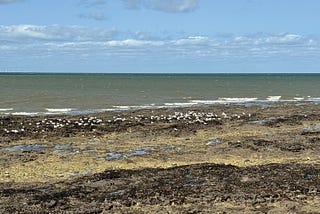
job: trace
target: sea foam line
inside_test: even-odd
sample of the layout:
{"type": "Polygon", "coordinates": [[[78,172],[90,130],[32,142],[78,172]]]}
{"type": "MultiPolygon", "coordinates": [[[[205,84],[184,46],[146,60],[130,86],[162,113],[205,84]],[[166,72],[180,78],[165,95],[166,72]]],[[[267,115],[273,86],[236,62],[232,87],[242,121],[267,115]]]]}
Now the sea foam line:
{"type": "Polygon", "coordinates": [[[187,102],[189,103],[164,103],[164,106],[173,106],[177,107],[182,106],[180,107],[187,106],[191,106],[196,104],[197,103],[193,103],[187,102]]]}
{"type": "Polygon", "coordinates": [[[219,98],[218,100],[230,102],[237,102],[235,103],[242,102],[253,102],[258,100],[258,98],[219,98]]]}
{"type": "Polygon", "coordinates": [[[153,109],[158,107],[160,107],[154,104],[149,104],[151,105],[144,105],[128,106],[112,106],[115,108],[111,109],[106,109],[109,110],[128,110],[143,109],[153,109]]]}
{"type": "Polygon", "coordinates": [[[8,111],[12,111],[14,109],[12,108],[0,108],[0,111],[3,112],[8,111]]]}
{"type": "Polygon", "coordinates": [[[258,101],[258,98],[220,98],[217,100],[190,100],[191,103],[200,104],[216,104],[233,103],[239,103],[254,102],[258,101]]]}
{"type": "Polygon", "coordinates": [[[312,98],[308,98],[307,101],[319,102],[320,101],[320,97],[316,97],[312,98]]]}
{"type": "Polygon", "coordinates": [[[267,99],[268,101],[272,101],[275,102],[280,100],[281,98],[281,96],[268,96],[267,99]]]}
{"type": "Polygon", "coordinates": [[[77,115],[94,113],[103,112],[111,112],[124,111],[144,109],[156,109],[169,108],[190,107],[198,105],[207,105],[232,104],[262,104],[274,102],[313,102],[317,103],[320,102],[320,97],[310,97],[312,96],[304,97],[294,97],[291,99],[284,99],[280,96],[269,96],[264,99],[259,99],[254,97],[250,98],[246,97],[241,98],[221,98],[214,100],[191,100],[182,102],[162,103],[156,104],[134,105],[136,106],[124,105],[114,106],[110,108],[98,109],[88,109],[84,110],[73,108],[46,108],[45,111],[33,112],[23,112],[25,111],[17,112],[13,112],[14,108],[0,108],[0,114],[5,115],[33,116],[44,115],[55,115],[64,114],[77,115]]]}
{"type": "Polygon", "coordinates": [[[11,113],[5,113],[5,115],[22,116],[34,116],[42,114],[39,112],[13,112],[11,113]]]}
{"type": "Polygon", "coordinates": [[[45,109],[49,112],[69,112],[74,110],[76,109],[70,108],[47,108],[45,109]]]}

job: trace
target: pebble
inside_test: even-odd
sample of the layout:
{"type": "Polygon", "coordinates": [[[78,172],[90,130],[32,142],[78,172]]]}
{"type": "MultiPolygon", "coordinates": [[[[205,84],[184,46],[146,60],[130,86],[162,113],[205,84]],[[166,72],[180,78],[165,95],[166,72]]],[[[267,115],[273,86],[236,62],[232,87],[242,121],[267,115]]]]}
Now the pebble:
{"type": "Polygon", "coordinates": [[[220,139],[212,139],[205,144],[208,146],[210,146],[222,143],[222,140],[220,139]]]}

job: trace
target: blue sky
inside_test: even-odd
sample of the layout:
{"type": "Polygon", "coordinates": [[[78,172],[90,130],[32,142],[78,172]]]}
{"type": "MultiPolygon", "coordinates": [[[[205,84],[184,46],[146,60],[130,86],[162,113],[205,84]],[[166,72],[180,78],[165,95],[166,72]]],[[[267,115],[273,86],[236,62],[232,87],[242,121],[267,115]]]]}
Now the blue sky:
{"type": "Polygon", "coordinates": [[[70,72],[180,72],[206,73],[227,72],[320,72],[320,0],[154,0],[0,0],[0,71],[70,72]]]}

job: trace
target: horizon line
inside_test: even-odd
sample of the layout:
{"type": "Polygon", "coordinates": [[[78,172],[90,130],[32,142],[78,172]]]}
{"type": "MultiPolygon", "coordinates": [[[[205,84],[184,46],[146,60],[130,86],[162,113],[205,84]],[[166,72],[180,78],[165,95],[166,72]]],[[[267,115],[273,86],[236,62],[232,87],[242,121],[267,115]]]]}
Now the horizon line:
{"type": "Polygon", "coordinates": [[[78,72],[52,71],[0,71],[0,74],[114,74],[164,74],[212,74],[320,74],[320,72],[78,72]]]}

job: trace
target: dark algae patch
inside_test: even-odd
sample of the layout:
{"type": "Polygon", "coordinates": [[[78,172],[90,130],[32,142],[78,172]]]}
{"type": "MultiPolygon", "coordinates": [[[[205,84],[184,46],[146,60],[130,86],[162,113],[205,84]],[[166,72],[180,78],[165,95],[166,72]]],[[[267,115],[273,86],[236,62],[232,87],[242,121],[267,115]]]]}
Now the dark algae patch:
{"type": "MultiPolygon", "coordinates": [[[[245,167],[238,167],[230,165],[208,164],[197,164],[163,169],[155,169],[149,168],[133,170],[108,170],[104,172],[72,180],[49,184],[35,184],[31,186],[24,184],[1,183],[1,195],[0,212],[5,213],[14,212],[34,213],[40,211],[46,213],[58,212],[63,210],[71,212],[94,213],[111,213],[141,211],[150,211],[154,210],[160,212],[170,208],[174,212],[181,212],[186,213],[198,211],[217,212],[224,205],[225,210],[232,212],[251,209],[256,211],[265,212],[274,209],[282,203],[299,203],[307,200],[314,201],[320,196],[319,188],[320,182],[320,165],[292,164],[273,164],[245,167]]],[[[290,211],[298,211],[300,206],[296,206],[290,211]]]]}

